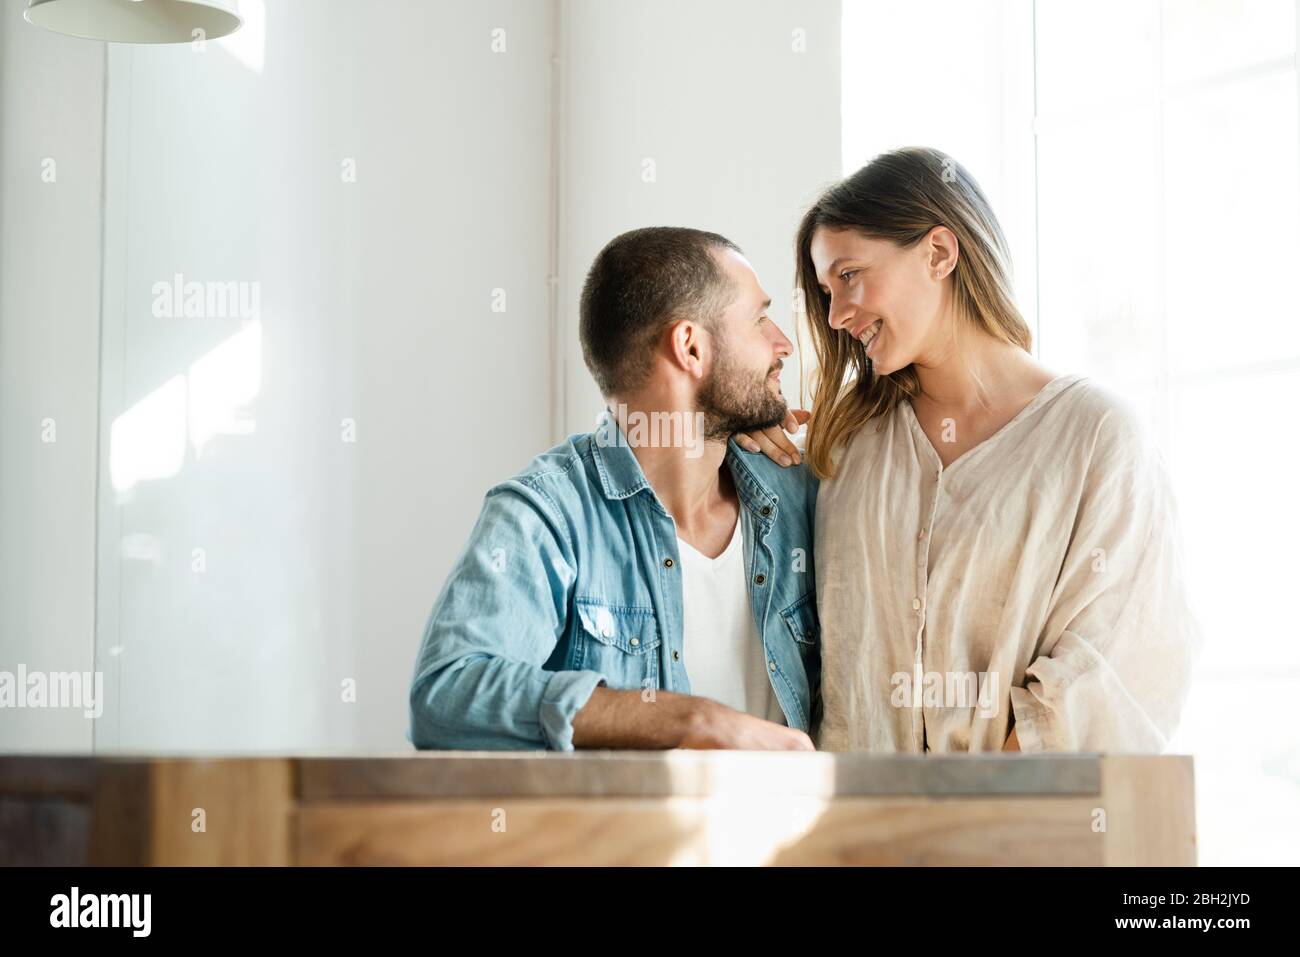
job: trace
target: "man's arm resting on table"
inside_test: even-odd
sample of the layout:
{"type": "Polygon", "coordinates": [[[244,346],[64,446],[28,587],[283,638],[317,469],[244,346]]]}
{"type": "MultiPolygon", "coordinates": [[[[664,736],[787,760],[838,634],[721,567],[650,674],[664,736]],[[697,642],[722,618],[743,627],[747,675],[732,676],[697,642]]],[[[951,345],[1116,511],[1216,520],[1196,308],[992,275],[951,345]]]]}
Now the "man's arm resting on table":
{"type": "Polygon", "coordinates": [[[468,542],[449,575],[428,621],[410,692],[412,744],[422,749],[645,748],[813,749],[809,737],[801,731],[740,713],[708,699],[655,689],[614,690],[597,683],[602,675],[593,671],[548,671],[543,667],[566,629],[577,563],[560,512],[539,488],[512,480],[490,491],[468,542]]]}
{"type": "Polygon", "coordinates": [[[707,748],[758,750],[814,750],[810,738],[802,731],[742,713],[710,699],[660,690],[618,690],[598,685],[587,703],[572,719],[574,748],[639,749],[707,748]]]}

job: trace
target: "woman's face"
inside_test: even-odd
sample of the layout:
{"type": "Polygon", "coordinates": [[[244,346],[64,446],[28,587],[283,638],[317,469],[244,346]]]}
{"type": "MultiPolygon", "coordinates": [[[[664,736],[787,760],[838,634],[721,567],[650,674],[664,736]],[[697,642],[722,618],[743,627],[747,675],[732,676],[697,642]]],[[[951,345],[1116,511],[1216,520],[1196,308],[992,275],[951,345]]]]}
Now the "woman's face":
{"type": "Polygon", "coordinates": [[[810,249],[820,288],[830,296],[829,325],[865,343],[876,374],[887,375],[909,366],[941,342],[944,311],[944,279],[951,270],[947,257],[955,265],[955,237],[945,227],[935,227],[925,239],[906,248],[887,240],[870,238],[855,230],[820,227],[814,231],[810,249]],[[944,248],[951,239],[951,249],[944,248]]]}

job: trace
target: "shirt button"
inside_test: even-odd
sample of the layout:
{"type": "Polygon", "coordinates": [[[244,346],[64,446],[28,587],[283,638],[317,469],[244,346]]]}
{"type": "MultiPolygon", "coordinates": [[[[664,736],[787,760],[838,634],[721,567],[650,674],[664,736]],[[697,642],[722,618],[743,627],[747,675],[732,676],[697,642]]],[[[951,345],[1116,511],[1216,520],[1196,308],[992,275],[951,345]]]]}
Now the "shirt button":
{"type": "Polygon", "coordinates": [[[914,598],[912,602],[912,606],[914,610],[919,610],[921,606],[921,602],[918,598],[914,598]]]}
{"type": "Polygon", "coordinates": [[[673,659],[675,660],[679,660],[680,658],[680,654],[678,650],[674,650],[673,653],[673,659]]]}
{"type": "Polygon", "coordinates": [[[774,673],[776,669],[776,664],[772,661],[768,662],[769,671],[774,673]]]}
{"type": "Polygon", "coordinates": [[[666,558],[663,563],[665,568],[672,568],[674,564],[673,560],[670,558],[666,558]]]}
{"type": "Polygon", "coordinates": [[[765,517],[769,516],[771,513],[771,508],[766,506],[765,506],[760,510],[760,514],[765,517]]]}
{"type": "Polygon", "coordinates": [[[633,646],[639,646],[639,637],[634,637],[630,639],[630,644],[633,646]]]}
{"type": "Polygon", "coordinates": [[[757,585],[763,585],[766,579],[763,574],[756,575],[754,580],[757,585]]]}

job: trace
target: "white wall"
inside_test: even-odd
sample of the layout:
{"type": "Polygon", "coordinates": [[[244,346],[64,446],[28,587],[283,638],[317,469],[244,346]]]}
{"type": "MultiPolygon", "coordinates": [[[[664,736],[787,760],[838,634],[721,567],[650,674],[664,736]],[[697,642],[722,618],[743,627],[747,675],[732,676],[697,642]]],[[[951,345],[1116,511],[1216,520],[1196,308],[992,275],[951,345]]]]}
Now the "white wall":
{"type": "Polygon", "coordinates": [[[103,459],[99,659],[118,703],[98,725],[100,750],[404,748],[409,679],[425,618],[488,488],[549,443],[547,290],[550,8],[530,0],[436,4],[385,0],[381,12],[349,0],[277,0],[235,37],[205,48],[113,46],[109,51],[103,459]],[[153,286],[179,273],[189,280],[260,283],[258,319],[155,317],[153,286]],[[492,29],[505,28],[506,52],[492,52],[492,29]],[[495,288],[506,289],[506,312],[491,311],[495,288]],[[355,442],[343,442],[344,419],[355,419],[355,442]],[[356,703],[342,700],[347,679],[356,680],[356,703]],[[344,182],[344,163],[356,162],[356,182],[344,182]]]}
{"type": "MultiPolygon", "coordinates": [[[[587,431],[604,405],[583,361],[577,333],[578,300],[584,275],[601,247],[621,231],[648,225],[694,226],[722,233],[744,248],[773,301],[772,316],[792,340],[793,241],[799,218],[817,195],[840,175],[840,3],[836,0],[716,0],[707,4],[685,0],[570,0],[564,6],[564,58],[561,315],[566,345],[560,374],[565,387],[565,420],[568,431],[587,431]],[[645,160],[653,160],[654,182],[643,179],[645,160]]],[[[783,386],[792,404],[799,395],[799,362],[794,358],[783,366],[783,386]]]]}
{"type": "MultiPolygon", "coordinates": [[[[0,2],[0,670],[15,673],[19,663],[36,672],[91,671],[93,658],[95,505],[100,275],[100,207],[103,113],[103,46],[70,40],[31,27],[22,20],[23,0],[0,2]]],[[[0,711],[0,752],[89,750],[93,725],[78,709],[8,710],[0,711]]]]}
{"type": "MultiPolygon", "coordinates": [[[[660,222],[718,229],[745,247],[775,301],[774,316],[791,335],[792,231],[808,202],[839,173],[839,2],[644,3],[514,0],[436,4],[383,0],[382,11],[346,0],[245,0],[246,28],[203,49],[97,44],[46,35],[16,20],[22,0],[6,0],[3,295],[5,525],[34,532],[59,521],[74,533],[26,549],[4,535],[5,650],[42,647],[52,633],[88,658],[94,603],[95,655],[110,693],[93,741],[98,751],[348,750],[405,747],[407,684],[425,617],[489,487],[566,432],[588,428],[599,405],[577,346],[577,296],[591,257],[620,230],[660,222]],[[259,292],[256,315],[159,317],[155,287],[181,281],[239,285],[259,292]],[[46,409],[64,402],[88,419],[64,472],[42,471],[22,444],[46,409]],[[57,218],[36,203],[21,167],[47,152],[76,154],[64,187],[82,199],[57,218]],[[17,157],[11,127],[54,138],[61,109],[85,101],[93,121],[65,118],[81,148],[27,144],[17,157]],[[102,359],[95,383],[100,277],[98,188],[75,165],[97,172],[104,161],[102,359]],[[99,387],[98,598],[94,601],[95,390],[99,387]],[[36,307],[75,332],[54,345],[52,327],[21,324],[36,307]],[[559,25],[560,112],[551,110],[551,57],[559,25]],[[547,311],[555,255],[559,329],[553,342],[547,311]],[[48,86],[15,117],[9,111],[44,74],[48,86]],[[552,120],[564,177],[552,196],[552,120]],[[36,52],[11,53],[14,28],[36,52]],[[356,703],[341,700],[344,680],[356,680],[356,703]],[[505,52],[493,52],[493,28],[505,28],[505,52]],[[355,420],[355,442],[342,441],[342,420],[355,420]],[[655,160],[655,183],[643,182],[644,158],[655,160]],[[492,311],[496,289],[505,290],[505,312],[492,311]],[[48,53],[85,60],[77,71],[48,53]],[[356,183],[341,175],[353,159],[356,183]]],[[[797,396],[798,362],[787,363],[787,395],[797,396]]],[[[87,747],[84,723],[58,746],[87,747]]],[[[73,452],[60,417],[59,455],[73,452]]]]}

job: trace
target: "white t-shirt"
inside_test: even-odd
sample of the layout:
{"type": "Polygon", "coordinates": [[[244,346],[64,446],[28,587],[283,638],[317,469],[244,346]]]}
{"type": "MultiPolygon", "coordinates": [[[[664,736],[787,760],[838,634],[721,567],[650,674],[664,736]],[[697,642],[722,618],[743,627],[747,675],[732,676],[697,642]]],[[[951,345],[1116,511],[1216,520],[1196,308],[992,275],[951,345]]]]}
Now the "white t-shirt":
{"type": "Polygon", "coordinates": [[[784,725],[786,720],[769,680],[765,651],[751,610],[743,554],[743,537],[739,517],[729,545],[715,560],[709,558],[678,537],[682,584],[684,657],[692,694],[713,699],[734,709],[784,725]]]}

